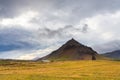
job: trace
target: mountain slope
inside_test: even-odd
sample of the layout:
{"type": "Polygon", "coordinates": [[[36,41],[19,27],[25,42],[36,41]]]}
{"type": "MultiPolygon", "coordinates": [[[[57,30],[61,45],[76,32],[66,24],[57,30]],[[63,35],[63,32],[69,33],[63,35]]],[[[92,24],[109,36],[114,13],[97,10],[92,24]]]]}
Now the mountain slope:
{"type": "Polygon", "coordinates": [[[72,39],[67,42],[57,50],[52,52],[52,53],[44,57],[39,59],[39,60],[43,59],[54,60],[91,60],[102,59],[103,57],[98,54],[96,54],[98,53],[91,48],[86,46],[85,46],[82,44],[81,44],[75,40],[73,39],[72,39]]]}
{"type": "Polygon", "coordinates": [[[102,53],[103,56],[115,59],[120,59],[120,50],[116,50],[116,51],[111,52],[103,54],[102,53]]]}

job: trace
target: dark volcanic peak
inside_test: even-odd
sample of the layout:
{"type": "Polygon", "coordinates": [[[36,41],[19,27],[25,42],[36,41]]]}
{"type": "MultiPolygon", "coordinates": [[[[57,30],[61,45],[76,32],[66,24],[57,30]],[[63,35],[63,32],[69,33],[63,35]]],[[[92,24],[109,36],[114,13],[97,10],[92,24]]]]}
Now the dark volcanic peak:
{"type": "Polygon", "coordinates": [[[75,49],[76,48],[85,47],[85,46],[74,39],[72,37],[72,39],[68,41],[64,44],[58,49],[60,51],[63,50],[61,51],[66,50],[75,49]]]}
{"type": "Polygon", "coordinates": [[[66,45],[70,45],[79,46],[85,46],[83,45],[74,39],[73,38],[67,42],[66,41],[66,45]]]}
{"type": "Polygon", "coordinates": [[[38,60],[44,59],[51,60],[94,60],[102,58],[99,54],[98,55],[96,51],[95,51],[90,47],[85,46],[74,39],[72,37],[72,39],[68,41],[58,49],[54,51],[50,54],[38,60]]]}

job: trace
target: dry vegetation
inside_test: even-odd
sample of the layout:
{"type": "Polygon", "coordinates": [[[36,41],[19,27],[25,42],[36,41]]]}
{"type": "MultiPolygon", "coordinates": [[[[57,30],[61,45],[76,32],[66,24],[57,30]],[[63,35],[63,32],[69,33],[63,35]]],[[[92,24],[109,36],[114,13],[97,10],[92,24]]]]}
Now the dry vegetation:
{"type": "Polygon", "coordinates": [[[0,61],[0,80],[120,80],[120,61],[105,61],[99,60],[97,61],[70,61],[58,62],[44,63],[38,62],[20,61],[0,61]]]}

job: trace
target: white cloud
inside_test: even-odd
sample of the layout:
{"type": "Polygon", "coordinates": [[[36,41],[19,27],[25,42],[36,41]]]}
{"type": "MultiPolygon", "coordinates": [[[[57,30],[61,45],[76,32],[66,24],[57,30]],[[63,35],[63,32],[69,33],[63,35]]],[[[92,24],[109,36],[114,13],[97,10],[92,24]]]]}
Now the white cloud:
{"type": "Polygon", "coordinates": [[[99,14],[95,16],[88,18],[85,19],[80,22],[83,23],[88,24],[89,28],[91,29],[91,33],[93,33],[94,38],[92,39],[97,39],[97,37],[100,37],[98,39],[100,39],[101,43],[103,40],[103,42],[107,41],[105,42],[110,41],[116,39],[120,39],[120,37],[117,36],[120,36],[119,34],[120,26],[119,28],[120,24],[120,11],[116,11],[118,12],[113,13],[99,14]]]}
{"type": "Polygon", "coordinates": [[[57,46],[52,46],[47,48],[34,51],[30,52],[32,53],[25,54],[16,58],[16,59],[25,60],[32,60],[38,58],[40,58],[49,54],[53,51],[57,49],[59,47],[57,46]]]}
{"type": "Polygon", "coordinates": [[[21,27],[25,29],[32,29],[30,28],[34,29],[36,27],[33,27],[33,23],[30,22],[35,18],[37,18],[38,14],[38,12],[34,11],[27,11],[27,12],[20,14],[20,15],[13,18],[4,18],[0,19],[0,23],[1,27],[0,28],[9,28],[16,27],[18,27],[16,26],[21,27]],[[2,27],[2,26],[3,26],[4,27],[2,27]]]}

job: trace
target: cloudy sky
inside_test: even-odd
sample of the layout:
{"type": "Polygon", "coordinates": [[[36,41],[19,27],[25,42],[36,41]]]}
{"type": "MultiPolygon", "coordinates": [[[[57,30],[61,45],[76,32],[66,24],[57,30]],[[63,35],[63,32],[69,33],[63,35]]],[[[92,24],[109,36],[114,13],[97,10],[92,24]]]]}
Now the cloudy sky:
{"type": "Polygon", "coordinates": [[[70,39],[73,38],[86,45],[90,46],[95,49],[98,53],[103,53],[120,49],[120,33],[119,35],[120,27],[120,0],[0,0],[0,58],[5,59],[32,59],[44,56],[50,53],[54,50],[61,46],[63,44],[70,39]]]}

